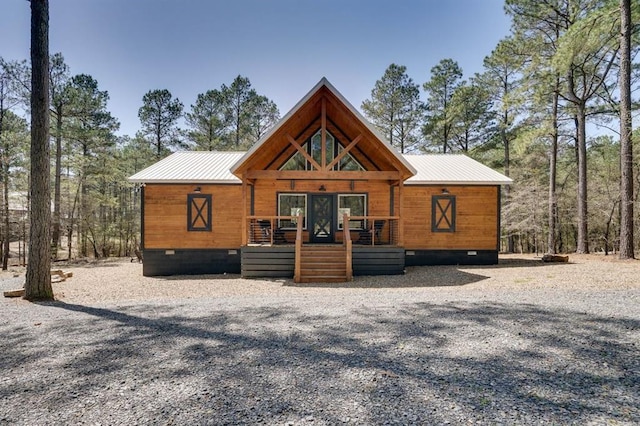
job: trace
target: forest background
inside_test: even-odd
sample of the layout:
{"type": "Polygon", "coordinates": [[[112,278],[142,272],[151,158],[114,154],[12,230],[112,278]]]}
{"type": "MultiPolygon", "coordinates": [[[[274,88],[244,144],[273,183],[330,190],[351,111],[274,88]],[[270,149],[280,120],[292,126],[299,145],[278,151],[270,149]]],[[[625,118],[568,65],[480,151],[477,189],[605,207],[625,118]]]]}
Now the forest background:
{"type": "MultiPolygon", "coordinates": [[[[625,89],[624,70],[625,47],[621,40],[621,1],[571,0],[506,0],[504,8],[512,23],[511,31],[484,59],[482,72],[467,77],[454,58],[444,58],[417,84],[402,64],[390,64],[359,109],[400,152],[464,153],[510,176],[515,183],[502,191],[502,250],[529,252],[618,252],[626,223],[624,206],[637,206],[640,174],[637,149],[625,157],[625,138],[620,137],[625,122],[624,93],[630,93],[629,113],[637,113],[640,66],[636,61],[640,34],[640,3],[630,1],[629,39],[629,86],[625,89]],[[622,183],[631,180],[634,189],[626,200],[622,183]],[[625,160],[632,174],[625,174],[625,160]]],[[[109,95],[90,74],[73,74],[60,52],[50,57],[50,94],[52,211],[51,242],[55,258],[130,256],[139,243],[140,210],[139,189],[126,178],[176,150],[247,150],[281,117],[276,104],[253,88],[248,77],[241,76],[197,95],[187,107],[167,90],[150,88],[139,103],[140,130],[134,135],[116,135],[120,122],[107,110],[109,95]]],[[[0,58],[0,254],[3,270],[8,267],[11,242],[18,242],[18,257],[25,261],[24,241],[29,239],[29,108],[31,71],[28,62],[19,58],[0,58]]],[[[631,245],[637,249],[637,220],[632,222],[631,245]]]]}

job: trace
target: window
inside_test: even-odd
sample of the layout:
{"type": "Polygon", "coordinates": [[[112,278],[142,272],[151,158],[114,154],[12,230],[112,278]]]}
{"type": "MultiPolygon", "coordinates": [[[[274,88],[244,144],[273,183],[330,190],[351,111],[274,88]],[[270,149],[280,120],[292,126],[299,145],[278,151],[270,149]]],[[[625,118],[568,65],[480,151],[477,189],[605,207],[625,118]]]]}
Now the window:
{"type": "MultiPolygon", "coordinates": [[[[306,194],[299,194],[283,193],[278,195],[278,216],[302,216],[303,224],[303,228],[306,229],[306,216],[307,198],[306,194]]],[[[297,227],[297,219],[279,219],[278,224],[278,228],[293,229],[297,227]]]]}
{"type": "Polygon", "coordinates": [[[187,227],[188,231],[212,231],[212,198],[211,194],[187,194],[187,227]]]}
{"type": "MultiPolygon", "coordinates": [[[[338,229],[343,229],[343,216],[345,213],[351,216],[366,216],[366,204],[367,206],[366,194],[338,194],[338,229]]],[[[358,220],[350,220],[349,225],[350,229],[365,229],[365,222],[363,218],[358,220]]]]}
{"type": "Polygon", "coordinates": [[[434,195],[432,198],[432,213],[431,218],[432,232],[455,232],[456,208],[456,197],[453,195],[434,195]]]}
{"type": "MultiPolygon", "coordinates": [[[[320,129],[309,139],[301,144],[301,148],[307,152],[318,164],[322,164],[322,134],[320,129]]],[[[297,150],[280,168],[280,170],[313,170],[312,164],[297,150]]],[[[326,139],[325,162],[327,164],[331,163],[344,149],[341,143],[330,133],[326,131],[326,139]]],[[[364,167],[348,152],[333,168],[333,170],[356,171],[365,171],[364,167]]]]}
{"type": "MultiPolygon", "coordinates": [[[[318,164],[322,164],[322,135],[320,130],[311,138],[311,156],[318,164]]],[[[326,140],[325,163],[328,164],[333,160],[334,156],[334,150],[335,140],[333,136],[328,132],[326,132],[326,140]]]]}
{"type": "MultiPolygon", "coordinates": [[[[348,171],[365,171],[364,167],[348,152],[339,162],[338,166],[339,170],[348,171]]],[[[344,149],[342,145],[338,143],[338,153],[340,154],[344,149]]]]}

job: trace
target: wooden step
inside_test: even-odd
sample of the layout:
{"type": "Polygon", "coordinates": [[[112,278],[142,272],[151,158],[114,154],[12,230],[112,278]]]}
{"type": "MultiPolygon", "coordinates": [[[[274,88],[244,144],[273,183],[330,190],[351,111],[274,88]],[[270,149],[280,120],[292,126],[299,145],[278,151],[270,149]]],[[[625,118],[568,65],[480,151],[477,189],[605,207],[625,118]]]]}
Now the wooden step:
{"type": "Polygon", "coordinates": [[[312,283],[316,282],[329,283],[342,283],[347,281],[346,276],[334,276],[336,277],[328,276],[302,276],[300,280],[301,283],[312,283]]]}
{"type": "Polygon", "coordinates": [[[346,270],[346,252],[344,246],[321,246],[313,245],[302,247],[300,263],[301,268],[300,273],[300,282],[343,282],[347,281],[346,270]]]}

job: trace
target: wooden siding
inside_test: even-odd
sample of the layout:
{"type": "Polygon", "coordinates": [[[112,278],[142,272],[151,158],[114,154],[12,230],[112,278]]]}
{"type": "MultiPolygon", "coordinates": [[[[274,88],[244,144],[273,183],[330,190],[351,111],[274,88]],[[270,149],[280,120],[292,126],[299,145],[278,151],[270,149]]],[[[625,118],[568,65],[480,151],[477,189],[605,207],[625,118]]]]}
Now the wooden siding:
{"type": "Polygon", "coordinates": [[[283,247],[276,247],[243,247],[241,250],[241,273],[243,277],[273,277],[292,278],[294,273],[294,267],[295,255],[293,246],[283,247]]]}
{"type": "Polygon", "coordinates": [[[147,184],[144,191],[144,249],[183,248],[239,248],[241,244],[241,230],[242,212],[241,208],[242,194],[242,185],[161,184],[147,184]],[[194,187],[201,187],[201,194],[212,194],[212,231],[187,231],[187,195],[193,192],[194,187]]]}
{"type": "Polygon", "coordinates": [[[405,253],[403,248],[399,247],[388,247],[383,246],[377,247],[359,247],[354,245],[353,250],[353,275],[395,275],[404,273],[405,264],[405,253]]]}
{"type": "MultiPolygon", "coordinates": [[[[144,249],[172,249],[239,248],[242,243],[242,187],[238,185],[159,185],[147,184],[144,193],[144,249]],[[212,231],[187,231],[187,196],[197,186],[201,186],[201,194],[212,194],[212,231]]],[[[455,232],[432,232],[431,225],[432,195],[441,195],[443,186],[404,186],[401,214],[404,225],[404,247],[408,250],[497,250],[498,232],[498,186],[447,186],[449,193],[456,197],[456,217],[455,232]]],[[[256,180],[253,192],[253,215],[277,216],[277,193],[339,194],[367,194],[368,216],[388,215],[399,210],[400,198],[396,186],[394,196],[390,197],[390,183],[386,181],[353,181],[353,190],[351,181],[294,180],[256,180]],[[319,192],[320,185],[324,185],[326,191],[319,192]],[[392,197],[395,204],[394,209],[391,208],[392,197]]],[[[342,231],[336,231],[336,242],[342,242],[342,231]]],[[[286,234],[287,240],[292,243],[294,238],[293,232],[286,234]]],[[[250,210],[250,200],[246,199],[246,215],[250,210]]],[[[357,233],[352,233],[352,238],[357,241],[357,233]]],[[[303,239],[308,242],[308,232],[303,239]]]]}
{"type": "Polygon", "coordinates": [[[390,189],[387,181],[354,181],[351,190],[351,181],[295,180],[292,187],[291,180],[258,180],[255,185],[254,196],[254,215],[277,215],[277,193],[301,193],[320,194],[324,193],[331,194],[335,193],[344,194],[368,194],[368,215],[389,215],[390,209],[390,189]],[[325,186],[325,191],[319,192],[320,185],[325,186]]]}
{"type": "Polygon", "coordinates": [[[326,87],[322,87],[285,123],[257,150],[235,171],[236,175],[241,176],[245,173],[252,170],[275,170],[296,150],[291,147],[289,137],[295,138],[300,145],[322,125],[322,104],[326,109],[326,128],[346,145],[359,136],[361,137],[352,154],[365,167],[371,170],[400,171],[408,176],[408,171],[401,162],[387,151],[380,148],[381,141],[335,96],[326,87]]]}
{"type": "Polygon", "coordinates": [[[420,186],[406,185],[403,189],[403,205],[401,213],[404,223],[404,245],[406,249],[455,250],[475,249],[482,250],[497,250],[498,230],[498,186],[420,186]],[[447,189],[450,195],[456,196],[456,215],[455,232],[432,232],[431,220],[432,195],[442,195],[443,188],[447,189]]]}

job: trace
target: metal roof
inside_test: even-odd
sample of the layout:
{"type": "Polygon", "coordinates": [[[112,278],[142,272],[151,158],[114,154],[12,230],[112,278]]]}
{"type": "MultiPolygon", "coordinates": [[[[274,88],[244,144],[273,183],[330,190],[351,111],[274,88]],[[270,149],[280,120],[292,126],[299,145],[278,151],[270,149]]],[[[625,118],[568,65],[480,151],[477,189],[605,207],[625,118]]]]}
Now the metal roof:
{"type": "Polygon", "coordinates": [[[176,152],[130,177],[129,181],[135,183],[229,183],[241,184],[240,180],[230,172],[230,167],[246,153],[242,152],[216,152],[194,151],[192,152],[176,152]]]}
{"type": "Polygon", "coordinates": [[[417,174],[405,181],[406,185],[417,184],[444,184],[453,185],[457,184],[474,185],[507,185],[513,183],[511,179],[471,158],[461,154],[433,154],[411,155],[404,154],[405,159],[417,170],[417,174]]]}
{"type": "MultiPolygon", "coordinates": [[[[130,177],[129,181],[135,183],[206,183],[241,184],[240,180],[230,172],[230,168],[246,153],[242,152],[197,152],[176,152],[130,177]]],[[[404,158],[418,173],[404,182],[408,185],[415,184],[445,184],[452,185],[456,184],[475,185],[503,185],[512,183],[511,179],[476,161],[464,155],[458,154],[436,154],[410,155],[404,154],[404,158]]]]}

